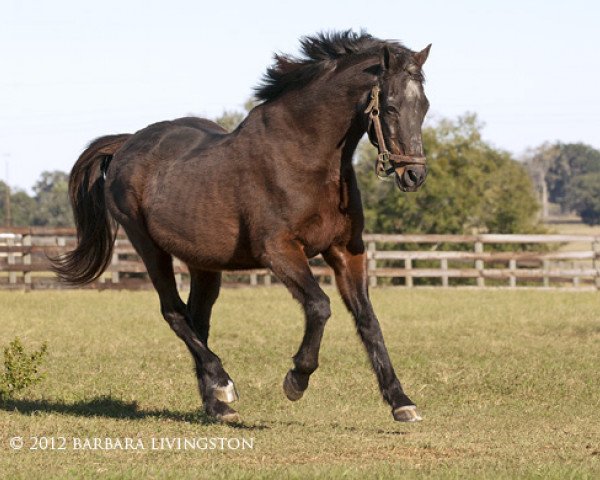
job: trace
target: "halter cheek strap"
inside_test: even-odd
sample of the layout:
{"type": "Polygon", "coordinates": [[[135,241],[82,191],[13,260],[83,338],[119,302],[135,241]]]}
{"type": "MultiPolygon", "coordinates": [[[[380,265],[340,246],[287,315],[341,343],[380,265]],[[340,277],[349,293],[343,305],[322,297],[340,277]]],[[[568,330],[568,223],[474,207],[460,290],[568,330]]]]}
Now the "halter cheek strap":
{"type": "Polygon", "coordinates": [[[379,116],[379,97],[380,89],[377,84],[372,88],[370,101],[365,111],[369,116],[369,128],[373,125],[377,139],[378,154],[375,166],[375,170],[378,177],[383,178],[387,177],[394,173],[397,169],[406,167],[412,165],[426,165],[426,158],[422,156],[405,155],[390,153],[386,146],[385,140],[379,116]]]}

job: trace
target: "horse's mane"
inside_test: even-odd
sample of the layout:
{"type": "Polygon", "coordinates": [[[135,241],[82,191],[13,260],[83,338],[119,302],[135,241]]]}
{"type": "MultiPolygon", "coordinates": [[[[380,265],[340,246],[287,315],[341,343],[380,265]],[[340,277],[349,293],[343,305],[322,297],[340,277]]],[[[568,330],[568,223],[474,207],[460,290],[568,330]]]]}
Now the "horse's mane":
{"type": "Polygon", "coordinates": [[[275,62],[273,66],[269,67],[263,77],[262,82],[255,90],[255,95],[258,100],[265,101],[273,100],[287,90],[300,88],[308,84],[335,62],[353,57],[358,60],[362,59],[367,55],[377,55],[385,45],[396,55],[406,56],[411,52],[398,42],[381,40],[371,36],[363,31],[357,33],[351,30],[341,32],[325,32],[312,36],[305,37],[300,40],[301,46],[301,57],[296,57],[284,54],[278,54],[274,56],[275,62]]]}

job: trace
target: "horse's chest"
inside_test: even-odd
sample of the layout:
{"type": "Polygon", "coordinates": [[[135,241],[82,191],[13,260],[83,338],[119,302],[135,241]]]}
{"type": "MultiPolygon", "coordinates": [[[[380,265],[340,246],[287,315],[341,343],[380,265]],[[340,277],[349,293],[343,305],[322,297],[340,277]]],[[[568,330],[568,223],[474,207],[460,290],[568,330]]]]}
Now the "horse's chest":
{"type": "Polygon", "coordinates": [[[337,207],[333,208],[327,205],[327,208],[321,208],[303,222],[297,230],[297,238],[304,246],[305,253],[309,257],[314,256],[328,248],[340,238],[341,238],[348,229],[349,224],[346,216],[337,207]]]}
{"type": "Polygon", "coordinates": [[[297,224],[295,229],[296,237],[304,246],[305,253],[309,258],[326,250],[333,244],[340,243],[349,239],[355,221],[358,217],[357,213],[359,209],[352,200],[355,196],[351,195],[351,189],[346,182],[332,182],[325,187],[321,189],[311,197],[310,207],[305,209],[301,217],[302,221],[297,224]],[[354,211],[355,215],[350,215],[349,211],[354,211]]]}

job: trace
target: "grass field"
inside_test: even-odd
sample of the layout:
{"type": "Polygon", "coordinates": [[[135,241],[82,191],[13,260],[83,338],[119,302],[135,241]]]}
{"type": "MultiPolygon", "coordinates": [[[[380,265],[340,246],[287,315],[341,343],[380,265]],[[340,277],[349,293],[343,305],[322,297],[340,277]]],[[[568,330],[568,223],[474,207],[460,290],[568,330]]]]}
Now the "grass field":
{"type": "Polygon", "coordinates": [[[325,334],[320,366],[304,398],[295,404],[286,400],[280,385],[302,335],[302,315],[285,290],[274,288],[224,290],[215,310],[211,344],[236,382],[241,398],[237,406],[245,424],[235,427],[211,423],[198,409],[199,403],[189,354],[160,317],[157,300],[151,292],[0,292],[0,344],[5,345],[17,335],[30,350],[48,341],[47,379],[11,401],[0,403],[0,478],[229,478],[373,478],[600,478],[600,297],[597,293],[468,291],[377,289],[371,292],[393,360],[408,393],[418,404],[425,420],[418,424],[396,424],[377,393],[375,381],[350,320],[332,289],[333,314],[325,334]],[[150,449],[152,438],[223,438],[253,441],[253,448],[196,450],[150,449]],[[73,450],[73,438],[139,438],[146,450],[73,450]],[[66,450],[30,450],[32,436],[65,437],[66,450]],[[9,438],[24,437],[24,449],[10,449],[9,438]]]}

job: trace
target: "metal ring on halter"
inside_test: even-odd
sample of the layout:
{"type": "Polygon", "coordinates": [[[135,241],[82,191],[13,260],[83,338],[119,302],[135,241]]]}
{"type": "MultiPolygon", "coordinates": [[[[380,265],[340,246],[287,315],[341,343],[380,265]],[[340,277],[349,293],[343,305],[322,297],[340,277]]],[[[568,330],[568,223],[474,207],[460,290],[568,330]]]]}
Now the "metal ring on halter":
{"type": "Polygon", "coordinates": [[[389,152],[383,152],[378,155],[375,164],[375,172],[378,178],[382,180],[389,180],[389,176],[393,174],[395,170],[394,166],[390,164],[389,157],[389,152]],[[386,167],[386,164],[391,165],[386,167]]]}

